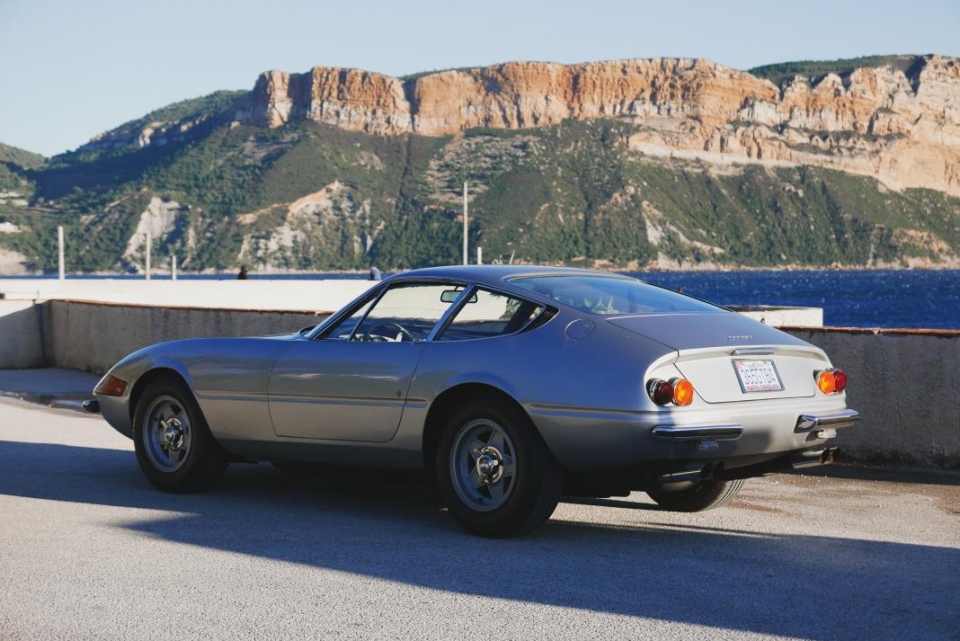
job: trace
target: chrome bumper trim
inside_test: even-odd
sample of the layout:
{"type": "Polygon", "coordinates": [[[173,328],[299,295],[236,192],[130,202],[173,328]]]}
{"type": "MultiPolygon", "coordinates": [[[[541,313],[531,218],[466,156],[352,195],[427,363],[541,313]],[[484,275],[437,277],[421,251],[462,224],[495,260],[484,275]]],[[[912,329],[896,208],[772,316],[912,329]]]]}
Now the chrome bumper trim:
{"type": "Polygon", "coordinates": [[[743,433],[743,426],[736,424],[728,425],[700,426],[683,426],[661,425],[652,428],[653,437],[679,441],[706,439],[711,440],[738,440],[743,433]]]}
{"type": "Polygon", "coordinates": [[[800,433],[807,432],[824,427],[834,429],[839,429],[851,426],[860,420],[860,416],[858,412],[852,409],[848,409],[839,412],[821,415],[809,414],[802,414],[798,419],[795,428],[795,432],[800,433]]]}

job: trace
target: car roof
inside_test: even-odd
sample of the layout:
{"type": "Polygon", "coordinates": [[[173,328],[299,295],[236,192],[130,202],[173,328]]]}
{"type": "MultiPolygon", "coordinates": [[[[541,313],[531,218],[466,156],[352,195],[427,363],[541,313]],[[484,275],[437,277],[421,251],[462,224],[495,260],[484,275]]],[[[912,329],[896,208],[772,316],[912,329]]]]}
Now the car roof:
{"type": "Polygon", "coordinates": [[[624,277],[615,273],[575,268],[548,266],[524,265],[453,265],[448,266],[424,268],[403,272],[392,276],[387,280],[429,278],[449,279],[484,284],[495,285],[515,277],[546,276],[591,276],[624,277]]]}

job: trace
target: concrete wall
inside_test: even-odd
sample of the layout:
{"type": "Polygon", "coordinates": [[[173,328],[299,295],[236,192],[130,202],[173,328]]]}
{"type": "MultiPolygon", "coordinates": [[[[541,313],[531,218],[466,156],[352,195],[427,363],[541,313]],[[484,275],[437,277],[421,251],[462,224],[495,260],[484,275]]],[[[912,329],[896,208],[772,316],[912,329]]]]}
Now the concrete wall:
{"type": "Polygon", "coordinates": [[[788,332],[825,350],[835,365],[849,374],[848,404],[862,413],[861,423],[840,433],[836,441],[845,457],[857,460],[960,469],[960,331],[914,330],[876,330],[825,328],[818,329],[794,328],[788,332]]]}
{"type": "Polygon", "coordinates": [[[277,310],[336,311],[374,285],[376,281],[343,279],[309,280],[270,280],[262,279],[239,281],[235,279],[221,280],[153,280],[69,279],[62,281],[54,279],[0,279],[0,299],[13,300],[79,300],[126,303],[140,305],[260,310],[277,310]]]}
{"type": "Polygon", "coordinates": [[[242,311],[226,309],[170,308],[101,303],[62,301],[48,301],[44,306],[47,363],[54,366],[102,373],[124,356],[150,344],[174,339],[213,336],[258,336],[291,333],[322,320],[327,315],[303,312],[259,311],[242,311]]]}
{"type": "Polygon", "coordinates": [[[764,306],[755,305],[753,306],[727,306],[732,310],[774,327],[790,326],[795,327],[823,327],[823,309],[810,307],[764,306]]]}
{"type": "Polygon", "coordinates": [[[30,301],[18,300],[12,301],[0,300],[0,367],[17,369],[43,366],[46,361],[43,350],[42,323],[43,308],[30,301]]]}

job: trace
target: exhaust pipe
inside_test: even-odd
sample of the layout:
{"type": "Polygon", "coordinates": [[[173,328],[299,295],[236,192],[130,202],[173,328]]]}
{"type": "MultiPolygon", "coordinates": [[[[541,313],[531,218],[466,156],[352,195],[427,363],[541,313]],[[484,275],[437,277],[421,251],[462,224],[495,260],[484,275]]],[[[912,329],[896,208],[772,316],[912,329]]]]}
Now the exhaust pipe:
{"type": "Polygon", "coordinates": [[[803,452],[797,455],[790,461],[790,465],[794,470],[810,468],[834,463],[835,455],[838,448],[833,447],[815,451],[803,452]]]}

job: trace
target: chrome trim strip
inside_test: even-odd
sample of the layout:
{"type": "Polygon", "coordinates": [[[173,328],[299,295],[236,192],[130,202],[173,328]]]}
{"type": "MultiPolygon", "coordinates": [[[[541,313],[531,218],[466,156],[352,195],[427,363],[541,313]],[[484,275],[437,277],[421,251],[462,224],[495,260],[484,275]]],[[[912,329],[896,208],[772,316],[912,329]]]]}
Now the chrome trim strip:
{"type": "Polygon", "coordinates": [[[752,355],[773,355],[775,352],[773,348],[740,348],[732,351],[731,355],[735,356],[752,355]]]}
{"type": "Polygon", "coordinates": [[[728,425],[700,426],[685,426],[659,425],[652,428],[651,432],[654,437],[675,440],[694,440],[698,439],[721,440],[738,440],[743,433],[743,426],[738,424],[728,425]]]}
{"type": "Polygon", "coordinates": [[[820,427],[826,427],[834,429],[839,429],[851,426],[860,420],[859,412],[851,409],[847,409],[839,412],[821,415],[811,414],[803,414],[798,417],[794,432],[798,433],[811,431],[820,427]]]}

